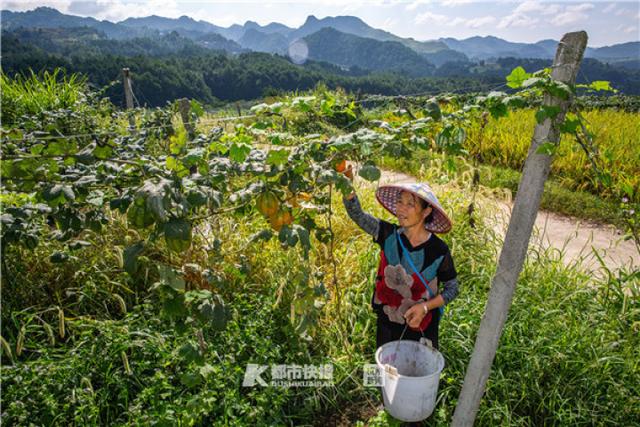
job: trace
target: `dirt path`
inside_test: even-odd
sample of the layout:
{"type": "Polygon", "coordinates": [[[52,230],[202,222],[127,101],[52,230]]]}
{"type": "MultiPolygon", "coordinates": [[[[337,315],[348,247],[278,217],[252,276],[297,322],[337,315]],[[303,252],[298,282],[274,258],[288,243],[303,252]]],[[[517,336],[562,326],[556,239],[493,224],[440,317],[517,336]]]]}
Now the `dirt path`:
{"type": "MultiPolygon", "coordinates": [[[[565,265],[580,264],[582,269],[593,272],[602,269],[594,250],[602,257],[609,269],[613,270],[622,267],[640,269],[640,256],[632,241],[623,241],[623,234],[613,226],[592,224],[580,219],[560,215],[547,211],[539,211],[536,220],[530,245],[538,245],[541,249],[554,248],[563,253],[563,261],[565,265]]],[[[503,239],[506,232],[513,204],[490,199],[489,203],[495,203],[495,209],[496,215],[491,220],[493,228],[503,239]]],[[[385,183],[408,181],[416,180],[412,177],[402,173],[384,170],[380,182],[385,183]]]]}

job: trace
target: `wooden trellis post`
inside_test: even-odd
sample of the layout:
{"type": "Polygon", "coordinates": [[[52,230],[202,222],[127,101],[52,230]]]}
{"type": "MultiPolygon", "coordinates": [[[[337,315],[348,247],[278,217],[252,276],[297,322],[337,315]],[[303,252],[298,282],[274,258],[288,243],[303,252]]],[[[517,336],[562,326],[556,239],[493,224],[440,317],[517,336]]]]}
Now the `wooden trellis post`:
{"type": "MultiPolygon", "coordinates": [[[[560,113],[552,119],[547,117],[544,122],[536,125],[516,197],[504,243],[476,340],[473,353],[466,372],[465,378],[452,421],[452,426],[472,426],[480,404],[502,332],[513,297],[516,283],[522,269],[533,227],[552,160],[552,155],[537,153],[538,148],[543,144],[549,142],[557,144],[560,137],[560,127],[563,122],[570,100],[563,100],[545,93],[543,105],[560,107],[560,113]]],[[[558,46],[551,75],[553,79],[568,84],[574,84],[587,42],[587,32],[582,31],[565,34],[558,46]]]]}

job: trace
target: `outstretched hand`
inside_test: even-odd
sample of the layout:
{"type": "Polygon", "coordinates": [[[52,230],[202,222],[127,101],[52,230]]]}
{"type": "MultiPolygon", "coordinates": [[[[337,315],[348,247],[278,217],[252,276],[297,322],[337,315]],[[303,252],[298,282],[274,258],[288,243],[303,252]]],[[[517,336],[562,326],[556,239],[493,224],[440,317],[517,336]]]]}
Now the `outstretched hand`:
{"type": "Polygon", "coordinates": [[[418,328],[424,318],[426,314],[423,305],[421,301],[412,306],[405,312],[404,316],[406,320],[409,327],[414,328],[418,328]]]}

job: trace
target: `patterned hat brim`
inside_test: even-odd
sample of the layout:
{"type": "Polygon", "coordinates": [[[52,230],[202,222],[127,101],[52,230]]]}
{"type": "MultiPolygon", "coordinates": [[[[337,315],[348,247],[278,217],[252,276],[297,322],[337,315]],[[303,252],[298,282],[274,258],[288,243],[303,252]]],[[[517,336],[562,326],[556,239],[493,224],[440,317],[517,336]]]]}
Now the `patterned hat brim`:
{"type": "Polygon", "coordinates": [[[399,183],[397,184],[390,184],[382,186],[377,189],[375,194],[378,201],[382,206],[395,216],[397,216],[396,207],[398,197],[401,191],[407,191],[428,202],[433,209],[432,221],[425,224],[425,228],[430,231],[441,234],[449,232],[452,227],[452,222],[440,204],[437,198],[429,186],[424,183],[399,183]]]}

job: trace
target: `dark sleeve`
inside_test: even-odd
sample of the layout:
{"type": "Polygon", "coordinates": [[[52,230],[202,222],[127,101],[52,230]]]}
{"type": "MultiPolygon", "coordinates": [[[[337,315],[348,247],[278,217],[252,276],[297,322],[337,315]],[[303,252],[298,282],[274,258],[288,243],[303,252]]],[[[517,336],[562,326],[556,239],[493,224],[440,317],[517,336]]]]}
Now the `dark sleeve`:
{"type": "Polygon", "coordinates": [[[439,267],[437,273],[439,283],[444,283],[448,281],[457,277],[457,273],[455,269],[454,263],[449,249],[445,244],[443,249],[445,253],[444,258],[439,267]]]}
{"type": "Polygon", "coordinates": [[[378,236],[374,237],[373,241],[383,248],[384,243],[388,236],[394,233],[397,227],[397,226],[384,220],[379,219],[379,225],[378,236]]]}
{"type": "Polygon", "coordinates": [[[379,233],[379,226],[380,220],[369,214],[363,211],[357,196],[355,196],[350,200],[343,196],[343,203],[346,209],[348,216],[361,228],[375,239],[379,233]]]}
{"type": "Polygon", "coordinates": [[[449,303],[454,299],[455,299],[459,292],[459,284],[457,278],[457,274],[449,248],[444,244],[445,255],[443,260],[439,267],[437,274],[438,280],[442,285],[442,290],[441,294],[444,300],[445,305],[449,303]]]}

